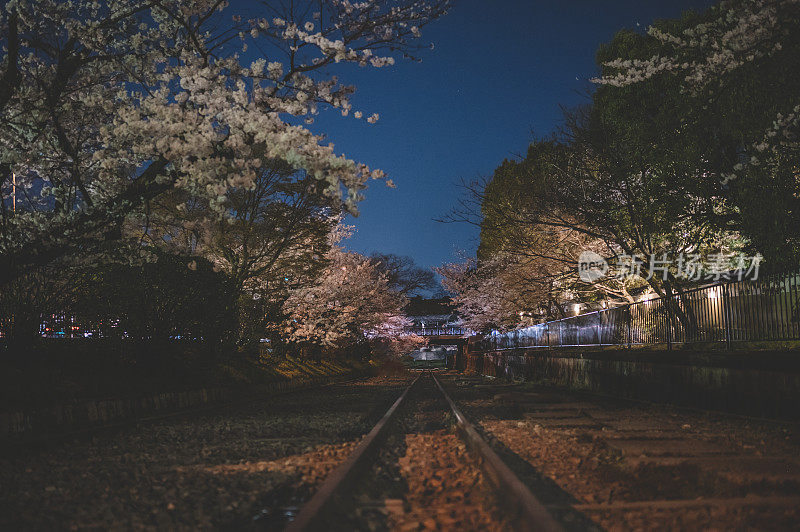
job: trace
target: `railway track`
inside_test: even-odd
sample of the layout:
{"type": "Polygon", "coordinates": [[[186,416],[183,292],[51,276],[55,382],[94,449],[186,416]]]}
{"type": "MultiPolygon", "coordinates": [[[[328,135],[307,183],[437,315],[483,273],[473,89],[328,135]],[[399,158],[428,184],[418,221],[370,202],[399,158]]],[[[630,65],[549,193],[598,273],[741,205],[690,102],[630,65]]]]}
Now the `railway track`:
{"type": "Polygon", "coordinates": [[[421,372],[412,385],[407,373],[276,396],[271,401],[139,424],[121,430],[0,456],[0,529],[107,528],[145,529],[364,530],[447,530],[750,529],[773,530],[797,529],[800,513],[800,430],[791,426],[622,402],[563,391],[452,374],[421,372]]]}
{"type": "Polygon", "coordinates": [[[609,529],[733,529],[794,530],[800,520],[800,437],[795,426],[706,412],[686,412],[659,405],[645,405],[547,388],[507,384],[475,378],[461,378],[454,384],[456,398],[505,453],[516,458],[512,468],[530,485],[540,485],[534,492],[551,512],[574,511],[599,526],[609,529]]]}
{"type": "Polygon", "coordinates": [[[295,518],[286,527],[287,532],[319,530],[362,530],[475,529],[560,531],[562,527],[490,446],[461,411],[432,372],[422,372],[407,388],[343,463],[329,475],[295,518]]]}

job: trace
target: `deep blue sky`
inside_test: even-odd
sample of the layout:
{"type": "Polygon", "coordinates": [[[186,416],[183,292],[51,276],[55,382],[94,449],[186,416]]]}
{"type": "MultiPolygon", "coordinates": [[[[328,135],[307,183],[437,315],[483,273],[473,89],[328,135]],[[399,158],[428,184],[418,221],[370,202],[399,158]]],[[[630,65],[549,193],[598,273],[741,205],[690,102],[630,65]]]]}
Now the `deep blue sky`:
{"type": "Polygon", "coordinates": [[[457,259],[459,250],[472,254],[477,245],[477,229],[465,224],[445,224],[434,221],[452,209],[460,193],[456,185],[462,180],[490,173],[501,161],[524,151],[533,135],[546,135],[557,126],[560,116],[559,104],[573,105],[584,101],[589,78],[595,76],[594,54],[599,44],[609,40],[619,29],[638,27],[643,31],[654,19],[675,17],[688,8],[707,8],[709,0],[625,1],[568,0],[557,2],[530,0],[457,0],[450,14],[424,29],[423,40],[435,42],[435,50],[423,52],[423,63],[402,62],[380,70],[354,68],[341,73],[342,80],[359,87],[352,101],[354,109],[380,113],[380,121],[374,125],[333,114],[320,116],[313,129],[326,134],[338,152],[386,171],[398,187],[392,190],[373,180],[360,207],[361,217],[349,220],[357,230],[346,246],[363,253],[378,251],[412,256],[422,266],[433,266],[457,259]]]}

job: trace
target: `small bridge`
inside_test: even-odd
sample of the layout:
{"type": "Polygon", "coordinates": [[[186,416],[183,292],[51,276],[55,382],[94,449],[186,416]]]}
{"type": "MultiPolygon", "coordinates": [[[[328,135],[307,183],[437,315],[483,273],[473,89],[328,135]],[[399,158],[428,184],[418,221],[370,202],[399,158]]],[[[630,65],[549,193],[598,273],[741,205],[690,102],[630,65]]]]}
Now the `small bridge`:
{"type": "Polygon", "coordinates": [[[452,337],[461,337],[467,333],[466,329],[456,326],[436,326],[432,327],[418,326],[414,326],[408,331],[419,336],[428,337],[437,337],[441,336],[452,337]]]}
{"type": "Polygon", "coordinates": [[[458,348],[454,357],[452,351],[447,358],[447,368],[465,369],[467,341],[472,332],[463,326],[451,299],[447,297],[435,298],[424,298],[419,295],[411,298],[405,312],[411,320],[410,326],[406,331],[426,339],[428,347],[443,346],[454,346],[458,348]]]}

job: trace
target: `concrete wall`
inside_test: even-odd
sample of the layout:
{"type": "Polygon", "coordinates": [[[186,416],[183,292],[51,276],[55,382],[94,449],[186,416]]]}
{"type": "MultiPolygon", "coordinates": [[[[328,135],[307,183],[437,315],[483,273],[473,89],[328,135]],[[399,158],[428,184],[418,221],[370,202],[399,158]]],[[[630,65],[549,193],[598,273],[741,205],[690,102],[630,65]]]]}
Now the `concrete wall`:
{"type": "Polygon", "coordinates": [[[800,353],[782,352],[717,353],[621,350],[607,351],[576,351],[516,349],[469,356],[468,371],[508,378],[520,378],[546,384],[631,398],[772,418],[800,420],[800,353]]]}

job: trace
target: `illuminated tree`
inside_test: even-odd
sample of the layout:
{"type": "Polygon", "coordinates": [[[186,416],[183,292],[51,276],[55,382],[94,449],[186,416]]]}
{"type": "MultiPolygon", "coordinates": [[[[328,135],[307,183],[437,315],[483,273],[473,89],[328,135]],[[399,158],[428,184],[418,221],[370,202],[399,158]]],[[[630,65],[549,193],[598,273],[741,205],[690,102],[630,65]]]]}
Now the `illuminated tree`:
{"type": "Polygon", "coordinates": [[[664,183],[662,198],[672,199],[690,194],[696,199],[691,207],[694,219],[726,231],[738,231],[745,237],[750,253],[761,253],[766,258],[765,266],[773,270],[795,268],[800,257],[800,185],[798,169],[800,114],[800,4],[797,0],[724,0],[703,13],[689,12],[680,19],[659,21],[644,35],[624,30],[598,52],[603,75],[595,80],[600,86],[595,97],[596,118],[612,130],[619,156],[648,170],[664,183]]]}
{"type": "MultiPolygon", "coordinates": [[[[88,1],[32,0],[6,3],[0,14],[3,50],[0,62],[0,188],[3,194],[0,230],[0,285],[28,269],[73,252],[87,253],[120,236],[127,217],[164,192],[177,188],[207,199],[209,207],[224,217],[229,189],[252,187],[265,160],[280,161],[318,181],[327,196],[340,201],[342,208],[354,213],[368,178],[383,178],[383,173],[341,156],[305,127],[322,108],[336,108],[345,116],[353,111],[349,98],[355,89],[324,73],[342,61],[377,68],[394,63],[394,56],[413,54],[421,27],[445,12],[447,0],[402,0],[266,2],[260,6],[264,17],[245,20],[222,0],[88,1]],[[8,197],[13,178],[20,184],[15,213],[8,197]],[[248,48],[268,51],[247,64],[240,59],[248,48]]],[[[374,123],[379,115],[372,113],[365,121],[374,123]]],[[[352,112],[357,119],[365,116],[361,110],[352,112]]]]}
{"type": "Polygon", "coordinates": [[[410,323],[403,313],[406,297],[391,289],[388,279],[373,261],[356,253],[346,251],[334,245],[328,254],[328,265],[316,283],[311,286],[294,290],[283,305],[287,318],[282,326],[282,335],[289,340],[300,343],[309,343],[328,347],[357,342],[370,337],[398,336],[410,323]]]}

